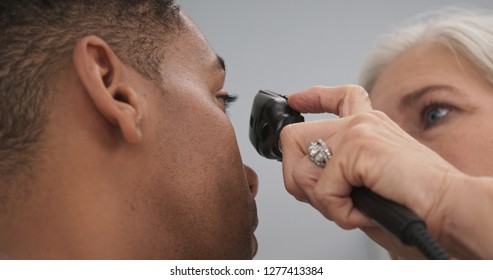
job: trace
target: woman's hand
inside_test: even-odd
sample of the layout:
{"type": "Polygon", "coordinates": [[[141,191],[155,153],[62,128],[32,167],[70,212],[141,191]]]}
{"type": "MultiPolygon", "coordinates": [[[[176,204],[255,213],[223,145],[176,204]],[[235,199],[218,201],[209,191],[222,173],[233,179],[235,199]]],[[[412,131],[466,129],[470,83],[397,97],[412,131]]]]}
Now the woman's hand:
{"type": "Polygon", "coordinates": [[[333,113],[339,115],[340,119],[335,119],[293,124],[283,128],[281,136],[284,180],[287,190],[299,200],[307,202],[317,209],[326,217],[345,229],[360,228],[372,238],[390,251],[391,255],[398,257],[415,258],[420,256],[416,251],[404,246],[377,227],[366,217],[354,207],[350,195],[352,188],[365,186],[384,197],[406,206],[427,222],[430,232],[436,237],[440,236],[447,209],[442,205],[441,200],[447,196],[449,182],[462,174],[454,167],[434,152],[411,137],[383,113],[373,110],[366,91],[358,86],[330,87],[315,87],[289,96],[288,101],[291,108],[304,113],[333,113]],[[311,142],[319,139],[325,141],[333,155],[324,168],[315,165],[307,156],[307,148],[311,142]]]}

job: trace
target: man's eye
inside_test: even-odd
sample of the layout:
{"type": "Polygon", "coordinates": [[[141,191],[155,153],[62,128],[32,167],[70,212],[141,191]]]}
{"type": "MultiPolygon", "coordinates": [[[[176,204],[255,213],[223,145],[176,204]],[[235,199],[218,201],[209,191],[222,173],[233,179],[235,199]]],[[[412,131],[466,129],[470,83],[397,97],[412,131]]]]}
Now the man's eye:
{"type": "Polygon", "coordinates": [[[218,97],[218,99],[219,99],[223,102],[224,106],[225,109],[230,108],[228,107],[232,105],[231,104],[237,101],[238,97],[235,95],[223,95],[218,97]]]}
{"type": "Polygon", "coordinates": [[[425,123],[425,128],[428,128],[433,126],[436,124],[446,116],[450,111],[450,109],[444,106],[439,106],[433,105],[435,106],[430,106],[424,109],[422,116],[424,125],[425,123]]]}

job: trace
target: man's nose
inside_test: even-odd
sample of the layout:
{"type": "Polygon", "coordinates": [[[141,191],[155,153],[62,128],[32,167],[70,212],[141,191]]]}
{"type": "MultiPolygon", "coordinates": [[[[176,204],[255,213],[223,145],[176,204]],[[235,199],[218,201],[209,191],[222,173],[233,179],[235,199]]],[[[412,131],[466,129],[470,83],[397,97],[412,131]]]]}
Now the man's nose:
{"type": "Polygon", "coordinates": [[[248,183],[253,196],[255,197],[258,191],[258,177],[254,170],[248,166],[244,164],[244,168],[248,183]]]}

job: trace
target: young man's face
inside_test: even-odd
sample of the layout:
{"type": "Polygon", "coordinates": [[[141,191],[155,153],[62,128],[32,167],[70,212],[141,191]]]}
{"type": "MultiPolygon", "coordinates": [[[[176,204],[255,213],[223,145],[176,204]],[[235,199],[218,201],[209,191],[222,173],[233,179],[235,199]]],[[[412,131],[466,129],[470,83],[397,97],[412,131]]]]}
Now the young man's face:
{"type": "Polygon", "coordinates": [[[225,112],[224,99],[228,93],[223,89],[225,76],[224,67],[203,36],[188,18],[184,16],[188,29],[167,43],[165,55],[160,68],[162,79],[161,90],[155,85],[142,81],[141,88],[145,93],[146,112],[144,112],[143,132],[147,158],[137,164],[146,171],[146,176],[137,184],[135,208],[141,224],[142,235],[145,242],[143,250],[152,250],[159,253],[159,258],[216,258],[252,258],[257,246],[253,233],[257,224],[256,206],[253,199],[257,186],[255,173],[249,169],[244,169],[232,126],[225,112]]]}

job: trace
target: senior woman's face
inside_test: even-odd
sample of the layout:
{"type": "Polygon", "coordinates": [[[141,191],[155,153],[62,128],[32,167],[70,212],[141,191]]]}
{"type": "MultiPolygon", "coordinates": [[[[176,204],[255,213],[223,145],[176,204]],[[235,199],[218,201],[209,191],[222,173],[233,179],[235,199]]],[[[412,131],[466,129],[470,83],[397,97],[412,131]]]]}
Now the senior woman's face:
{"type": "Polygon", "coordinates": [[[485,78],[482,72],[464,57],[441,45],[428,43],[419,45],[405,52],[386,67],[378,79],[370,95],[374,109],[383,111],[412,136],[435,151],[462,171],[472,175],[493,175],[493,97],[493,87],[485,78]]]}

